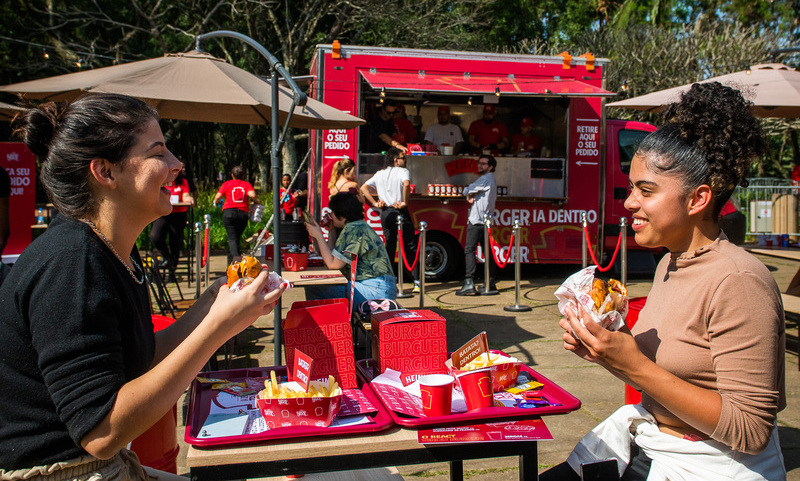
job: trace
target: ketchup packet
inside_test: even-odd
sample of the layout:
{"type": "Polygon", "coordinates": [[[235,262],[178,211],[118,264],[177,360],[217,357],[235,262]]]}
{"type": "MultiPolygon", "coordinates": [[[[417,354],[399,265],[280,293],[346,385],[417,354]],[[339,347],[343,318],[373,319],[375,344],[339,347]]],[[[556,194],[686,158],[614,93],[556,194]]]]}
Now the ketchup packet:
{"type": "MultiPolygon", "coordinates": [[[[593,320],[608,330],[615,331],[621,328],[624,324],[628,309],[628,299],[625,295],[622,308],[599,313],[591,294],[595,271],[597,266],[590,266],[569,276],[554,293],[558,301],[559,312],[563,315],[567,315],[568,310],[577,314],[576,307],[576,301],[589,313],[593,320]]],[[[581,318],[581,324],[586,326],[581,318]]]]}

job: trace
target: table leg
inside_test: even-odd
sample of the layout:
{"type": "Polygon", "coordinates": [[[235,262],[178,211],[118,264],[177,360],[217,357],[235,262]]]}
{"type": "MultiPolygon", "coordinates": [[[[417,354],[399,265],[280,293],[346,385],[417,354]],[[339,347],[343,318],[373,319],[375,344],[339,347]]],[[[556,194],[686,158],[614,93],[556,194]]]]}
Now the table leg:
{"type": "Polygon", "coordinates": [[[450,481],[463,481],[463,461],[459,460],[454,460],[449,462],[450,468],[450,481]]]}
{"type": "Polygon", "coordinates": [[[530,452],[519,456],[519,477],[520,481],[538,481],[538,451],[535,449],[530,452]]]}

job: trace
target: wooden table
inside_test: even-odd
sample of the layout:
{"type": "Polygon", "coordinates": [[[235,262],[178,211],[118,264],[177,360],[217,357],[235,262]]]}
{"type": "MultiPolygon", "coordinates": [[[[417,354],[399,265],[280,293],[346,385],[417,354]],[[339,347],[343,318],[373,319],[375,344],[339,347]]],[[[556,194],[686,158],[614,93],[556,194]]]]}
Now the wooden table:
{"type": "Polygon", "coordinates": [[[510,456],[519,456],[520,480],[536,480],[538,476],[537,441],[492,442],[453,444],[437,444],[423,445],[418,442],[417,431],[394,425],[386,431],[359,435],[331,438],[311,438],[268,442],[260,445],[210,448],[189,447],[186,459],[192,481],[217,481],[327,472],[440,462],[450,462],[450,480],[463,480],[463,460],[510,456]]]}
{"type": "Polygon", "coordinates": [[[290,282],[296,287],[314,286],[321,285],[342,285],[347,283],[347,279],[343,276],[339,270],[335,270],[324,267],[310,267],[303,271],[295,271],[281,270],[281,277],[290,282]]]}
{"type": "Polygon", "coordinates": [[[800,248],[782,247],[746,247],[746,250],[754,254],[758,254],[787,259],[791,260],[800,261],[800,248]]]}

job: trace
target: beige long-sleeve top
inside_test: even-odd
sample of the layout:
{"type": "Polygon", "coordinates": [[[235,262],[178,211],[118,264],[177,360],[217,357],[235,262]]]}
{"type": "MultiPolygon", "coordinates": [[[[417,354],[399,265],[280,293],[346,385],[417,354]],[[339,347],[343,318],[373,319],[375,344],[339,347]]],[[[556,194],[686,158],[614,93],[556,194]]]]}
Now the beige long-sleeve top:
{"type": "MultiPolygon", "coordinates": [[[[777,413],[785,407],[784,362],[785,336],[783,309],[779,290],[771,274],[761,262],[741,248],[731,243],[722,234],[713,243],[694,252],[674,253],[665,256],[658,265],[652,289],[632,331],[642,352],[657,364],[678,377],[698,386],[718,391],[722,399],[722,410],[718,425],[709,436],[735,450],[757,454],[767,446],[777,413]]],[[[642,406],[660,419],[678,419],[675,415],[649,397],[645,391],[642,396],[642,406]]]]}

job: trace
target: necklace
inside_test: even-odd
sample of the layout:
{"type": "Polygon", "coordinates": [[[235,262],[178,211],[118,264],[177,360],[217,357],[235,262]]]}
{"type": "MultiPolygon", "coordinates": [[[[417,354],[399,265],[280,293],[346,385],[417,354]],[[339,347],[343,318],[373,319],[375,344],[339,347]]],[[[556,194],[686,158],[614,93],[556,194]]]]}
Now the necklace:
{"type": "Polygon", "coordinates": [[[140,285],[144,282],[144,274],[143,270],[134,259],[130,255],[130,260],[140,273],[142,279],[139,279],[129,265],[126,264],[111,242],[93,222],[85,218],[81,218],[80,220],[90,226],[95,233],[100,237],[126,269],[135,282],[140,285]]]}

